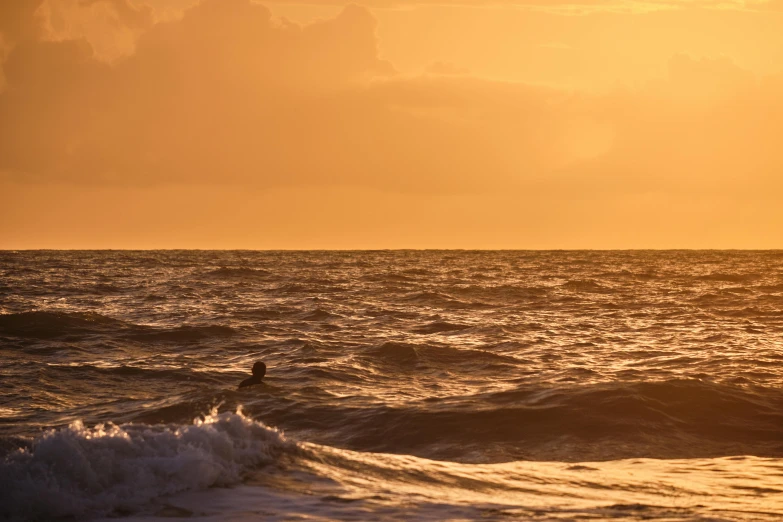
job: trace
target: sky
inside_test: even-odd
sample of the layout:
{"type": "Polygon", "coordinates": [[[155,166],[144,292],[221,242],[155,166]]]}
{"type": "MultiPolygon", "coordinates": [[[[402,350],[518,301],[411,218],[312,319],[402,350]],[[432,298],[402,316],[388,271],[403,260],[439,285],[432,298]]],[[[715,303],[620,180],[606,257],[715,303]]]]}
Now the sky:
{"type": "Polygon", "coordinates": [[[556,249],[588,248],[783,248],[783,0],[370,0],[346,5],[339,0],[200,0],[2,0],[0,14],[0,249],[53,248],[351,249],[400,248],[556,249]]]}

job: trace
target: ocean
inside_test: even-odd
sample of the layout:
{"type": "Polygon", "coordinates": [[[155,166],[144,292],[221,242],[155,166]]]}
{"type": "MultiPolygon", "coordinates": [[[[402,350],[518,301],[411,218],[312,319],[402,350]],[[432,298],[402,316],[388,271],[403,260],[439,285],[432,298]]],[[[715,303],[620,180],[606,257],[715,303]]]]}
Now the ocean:
{"type": "Polygon", "coordinates": [[[476,520],[594,521],[609,520],[722,521],[783,520],[783,251],[2,251],[0,265],[0,519],[39,520],[476,520]],[[237,390],[256,360],[268,365],[263,384],[237,390]]]}

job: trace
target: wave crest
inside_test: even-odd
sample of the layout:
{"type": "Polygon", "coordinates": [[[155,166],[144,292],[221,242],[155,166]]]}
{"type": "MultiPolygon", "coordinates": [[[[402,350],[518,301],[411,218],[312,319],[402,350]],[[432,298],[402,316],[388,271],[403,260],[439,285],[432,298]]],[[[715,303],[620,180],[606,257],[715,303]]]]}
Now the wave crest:
{"type": "Polygon", "coordinates": [[[157,497],[183,491],[238,483],[245,472],[257,467],[273,463],[287,450],[297,448],[277,430],[244,416],[240,411],[219,414],[215,411],[201,419],[196,419],[192,425],[180,426],[119,425],[109,424],[87,428],[79,420],[65,429],[49,431],[36,441],[31,449],[20,449],[6,456],[0,464],[0,518],[43,519],[109,514],[113,512],[133,510],[157,497]]]}

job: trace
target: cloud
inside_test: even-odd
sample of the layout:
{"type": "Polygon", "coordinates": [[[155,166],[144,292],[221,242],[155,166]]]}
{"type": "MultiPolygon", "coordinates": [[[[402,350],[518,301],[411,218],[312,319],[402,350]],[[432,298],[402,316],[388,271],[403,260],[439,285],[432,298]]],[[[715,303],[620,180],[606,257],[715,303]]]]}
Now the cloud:
{"type": "MultiPolygon", "coordinates": [[[[455,97],[472,96],[477,84],[452,84],[438,79],[384,80],[394,73],[392,66],[378,57],[374,17],[364,8],[350,5],[334,18],[303,26],[273,19],[267,7],[243,0],[211,0],[187,10],[181,20],[156,24],[141,36],[132,55],[110,65],[98,60],[85,40],[19,42],[4,65],[8,87],[0,97],[0,117],[3,121],[0,168],[16,180],[116,184],[199,183],[248,183],[258,186],[309,184],[348,184],[406,190],[464,190],[487,185],[487,179],[476,178],[476,172],[488,171],[490,181],[511,179],[520,162],[509,160],[490,135],[486,134],[471,114],[477,108],[453,106],[454,118],[407,104],[408,91],[415,88],[439,97],[438,90],[451,91],[455,97]]],[[[521,164],[535,164],[540,158],[537,152],[521,164]]],[[[536,99],[523,101],[534,110],[536,99]]],[[[529,124],[513,127],[530,132],[529,124]]]]}
{"type": "Polygon", "coordinates": [[[208,0],[187,10],[181,19],[152,23],[140,35],[131,54],[108,63],[100,59],[85,38],[49,42],[41,36],[18,40],[3,66],[8,85],[0,97],[0,170],[7,180],[31,183],[63,183],[111,186],[147,186],[199,184],[248,186],[258,188],[305,186],[350,186],[413,193],[462,193],[500,191],[573,201],[590,196],[600,200],[624,194],[696,192],[750,182],[774,188],[783,157],[774,140],[783,133],[783,90],[774,78],[758,79],[726,58],[672,57],[666,78],[639,88],[596,93],[477,78],[451,65],[439,64],[420,76],[402,75],[380,57],[374,16],[365,8],[349,5],[335,17],[302,26],[274,18],[268,8],[247,0],[208,0]]]}
{"type": "Polygon", "coordinates": [[[451,62],[436,61],[428,65],[425,70],[426,73],[437,75],[466,75],[470,74],[470,71],[451,62]]]}
{"type": "Polygon", "coordinates": [[[82,5],[87,6],[106,5],[113,10],[117,17],[117,20],[128,27],[140,29],[147,29],[155,22],[154,10],[151,6],[144,4],[137,5],[130,0],[81,0],[82,5]]]}
{"type": "Polygon", "coordinates": [[[714,100],[743,94],[753,89],[756,80],[752,73],[739,67],[729,57],[704,57],[697,59],[681,52],[670,59],[668,65],[669,80],[668,89],[672,96],[684,96],[704,100],[714,100]]]}
{"type": "Polygon", "coordinates": [[[156,19],[155,11],[151,6],[144,4],[136,4],[131,0],[4,0],[0,5],[0,51],[5,46],[6,53],[18,42],[41,41],[60,41],[84,38],[88,39],[100,58],[111,59],[121,55],[132,53],[135,41],[138,36],[153,25],[156,19]]]}
{"type": "Polygon", "coordinates": [[[6,43],[15,43],[15,42],[39,38],[43,33],[42,19],[35,14],[44,0],[4,0],[0,5],[0,33],[6,43]]]}
{"type": "MultiPolygon", "coordinates": [[[[368,0],[362,3],[370,8],[407,8],[425,6],[447,6],[531,9],[569,15],[574,15],[606,12],[629,13],[644,13],[664,10],[687,9],[748,10],[764,10],[780,2],[780,0],[368,0]]],[[[270,4],[316,5],[344,5],[345,0],[270,0],[270,4]]]]}
{"type": "MultiPolygon", "coordinates": [[[[351,165],[336,165],[332,147],[340,149],[351,145],[344,140],[360,139],[357,119],[369,109],[347,94],[371,76],[391,73],[391,66],[377,57],[373,17],[363,8],[348,6],[335,18],[306,26],[274,21],[266,7],[243,0],[210,0],[188,10],[180,21],[156,24],[138,40],[134,54],[109,66],[96,59],[86,40],[19,42],[4,65],[8,87],[0,98],[0,117],[3,121],[2,168],[24,178],[133,183],[172,181],[237,179],[264,182],[305,179],[351,165]],[[326,156],[324,164],[316,161],[317,153],[326,156]]],[[[339,176],[355,176],[353,171],[339,176]]]]}

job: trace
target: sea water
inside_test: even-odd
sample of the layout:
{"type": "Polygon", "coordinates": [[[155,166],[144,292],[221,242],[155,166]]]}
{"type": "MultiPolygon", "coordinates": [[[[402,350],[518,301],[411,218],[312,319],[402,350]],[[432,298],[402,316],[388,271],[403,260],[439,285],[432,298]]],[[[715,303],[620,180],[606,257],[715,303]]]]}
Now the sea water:
{"type": "Polygon", "coordinates": [[[715,251],[396,251],[346,252],[158,251],[5,252],[0,260],[0,518],[29,520],[117,518],[135,519],[278,520],[781,520],[783,511],[783,252],[715,251]],[[236,387],[258,359],[269,367],[263,384],[240,390],[236,387]]]}

